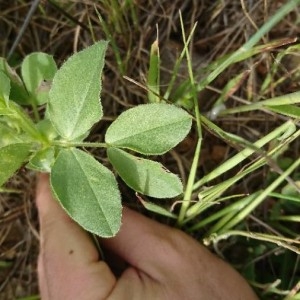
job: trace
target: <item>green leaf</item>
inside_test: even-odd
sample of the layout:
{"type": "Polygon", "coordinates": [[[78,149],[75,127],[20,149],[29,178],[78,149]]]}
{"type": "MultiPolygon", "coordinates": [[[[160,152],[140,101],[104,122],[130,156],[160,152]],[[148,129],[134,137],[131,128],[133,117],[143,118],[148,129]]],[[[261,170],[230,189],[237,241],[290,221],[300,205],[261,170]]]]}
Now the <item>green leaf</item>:
{"type": "Polygon", "coordinates": [[[23,81],[27,90],[31,96],[31,101],[34,101],[35,104],[45,104],[48,100],[48,96],[52,80],[57,70],[56,64],[52,56],[45,53],[39,52],[35,52],[25,57],[23,61],[21,66],[21,70],[23,81]]]}
{"type": "Polygon", "coordinates": [[[160,58],[158,40],[155,40],[151,46],[150,55],[149,67],[147,80],[148,94],[148,99],[150,103],[156,103],[160,102],[160,99],[158,95],[160,94],[159,90],[160,82],[160,58]]]}
{"type": "Polygon", "coordinates": [[[24,162],[29,156],[30,152],[31,144],[27,143],[17,143],[15,144],[11,144],[0,148],[0,186],[1,186],[20,168],[24,162]]]}
{"type": "Polygon", "coordinates": [[[22,81],[18,75],[15,71],[15,70],[10,67],[7,62],[4,58],[0,57],[0,71],[4,72],[10,80],[11,89],[10,92],[10,99],[20,104],[29,104],[29,96],[26,90],[22,81]]]}
{"type": "Polygon", "coordinates": [[[171,198],[183,193],[183,187],[179,177],[165,169],[160,163],[145,159],[139,158],[125,152],[126,151],[111,147],[107,149],[108,157],[110,161],[120,176],[129,187],[142,194],[158,198],[171,198]]]}
{"type": "Polygon", "coordinates": [[[30,160],[26,167],[33,170],[40,172],[45,172],[49,173],[51,172],[51,168],[54,163],[55,159],[55,152],[54,148],[50,147],[52,148],[47,148],[37,151],[33,157],[30,160]]]}
{"type": "Polygon", "coordinates": [[[50,119],[54,126],[61,136],[69,140],[73,140],[80,136],[84,135],[103,115],[100,101],[101,81],[101,77],[107,45],[107,41],[101,41],[82,51],[75,54],[68,59],[58,71],[54,77],[51,89],[49,94],[50,98],[48,105],[50,119]]]}
{"type": "Polygon", "coordinates": [[[8,107],[6,102],[5,101],[5,100],[0,97],[0,116],[9,115],[11,113],[9,107],[8,107]]]}
{"type": "Polygon", "coordinates": [[[282,188],[281,193],[282,195],[293,196],[298,197],[299,201],[300,199],[300,195],[298,189],[297,190],[296,185],[299,189],[300,187],[300,180],[296,181],[294,181],[294,182],[296,186],[294,186],[289,183],[282,188]]]}
{"type": "Polygon", "coordinates": [[[10,90],[10,81],[8,77],[2,72],[0,70],[0,98],[4,100],[7,106],[8,106],[10,90]]]}
{"type": "Polygon", "coordinates": [[[25,141],[21,138],[23,137],[21,133],[17,131],[17,130],[10,127],[8,122],[2,123],[1,121],[0,123],[0,147],[6,146],[10,144],[12,144],[21,143],[25,141]]]}
{"type": "Polygon", "coordinates": [[[143,154],[152,155],[162,154],[168,151],[179,143],[187,135],[190,130],[192,122],[192,119],[190,115],[182,109],[172,105],[161,103],[140,105],[130,109],[121,114],[111,125],[106,132],[105,141],[110,145],[130,149],[143,154]]]}
{"type": "Polygon", "coordinates": [[[49,141],[52,141],[59,137],[58,133],[57,132],[53,126],[50,120],[46,118],[40,121],[36,124],[36,127],[41,134],[49,141]]]}
{"type": "Polygon", "coordinates": [[[282,105],[278,106],[268,106],[267,108],[274,112],[285,115],[291,117],[299,119],[300,117],[300,107],[293,105],[282,105]]]}
{"type": "Polygon", "coordinates": [[[150,202],[144,200],[139,197],[140,198],[139,200],[145,208],[146,209],[149,211],[153,212],[157,214],[175,219],[177,219],[177,217],[176,215],[172,213],[168,210],[162,207],[157,205],[157,204],[150,202]]]}
{"type": "Polygon", "coordinates": [[[34,123],[31,119],[29,115],[27,115],[26,111],[21,109],[19,105],[14,102],[10,102],[8,107],[4,106],[0,100],[0,115],[4,116],[6,117],[1,117],[0,121],[9,124],[10,127],[15,129],[24,133],[26,133],[26,135],[32,139],[45,142],[45,140],[36,128],[35,124],[34,123]]]}
{"type": "Polygon", "coordinates": [[[68,214],[85,229],[91,232],[99,235],[103,237],[109,237],[113,236],[118,232],[121,222],[121,211],[122,209],[120,195],[115,177],[107,168],[102,165],[91,156],[83,151],[76,149],[66,149],[61,150],[52,168],[51,175],[51,183],[53,191],[59,201],[68,214]]]}

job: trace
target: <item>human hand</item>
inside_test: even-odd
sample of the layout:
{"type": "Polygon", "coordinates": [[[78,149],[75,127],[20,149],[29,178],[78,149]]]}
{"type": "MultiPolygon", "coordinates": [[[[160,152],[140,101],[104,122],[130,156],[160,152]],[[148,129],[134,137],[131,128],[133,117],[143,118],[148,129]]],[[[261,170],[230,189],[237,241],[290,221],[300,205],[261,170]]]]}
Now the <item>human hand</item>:
{"type": "Polygon", "coordinates": [[[39,283],[42,300],[98,300],[102,299],[117,300],[154,300],[199,299],[212,300],[216,299],[229,300],[241,299],[246,300],[258,299],[244,279],[232,268],[190,237],[177,229],[173,229],[149,219],[129,209],[124,208],[121,230],[115,237],[101,240],[101,245],[128,263],[129,267],[125,270],[119,278],[115,277],[106,262],[99,260],[99,254],[88,234],[69,218],[60,206],[52,197],[49,185],[48,176],[40,175],[38,180],[36,200],[39,214],[40,228],[40,252],[38,264],[39,283]]]}

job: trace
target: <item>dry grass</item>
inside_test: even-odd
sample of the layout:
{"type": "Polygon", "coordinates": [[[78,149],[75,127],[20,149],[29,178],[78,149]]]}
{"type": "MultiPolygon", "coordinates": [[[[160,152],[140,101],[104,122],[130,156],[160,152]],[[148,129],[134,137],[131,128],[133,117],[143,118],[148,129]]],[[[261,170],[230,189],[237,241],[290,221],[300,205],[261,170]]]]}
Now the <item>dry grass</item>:
{"type": "MultiPolygon", "coordinates": [[[[171,1],[163,0],[156,1],[148,0],[132,1],[132,6],[126,6],[124,1],[110,1],[122,4],[122,8],[118,13],[108,1],[74,0],[50,1],[42,0],[31,18],[10,59],[11,63],[17,66],[25,55],[35,51],[41,51],[53,54],[59,64],[75,51],[93,43],[93,39],[107,38],[94,7],[96,7],[110,31],[110,38],[118,47],[122,65],[118,64],[112,47],[108,50],[102,97],[106,121],[95,127],[91,139],[99,138],[108,123],[127,107],[146,102],[147,93],[140,87],[124,79],[123,74],[144,85],[146,80],[150,46],[155,39],[158,31],[161,51],[164,55],[163,67],[165,76],[171,71],[182,45],[179,17],[179,8],[182,12],[186,32],[190,31],[195,22],[198,22],[191,49],[192,54],[198,65],[207,64],[220,56],[238,49],[284,1],[261,0],[257,1],[227,0],[220,1],[200,0],[171,1]]],[[[36,261],[38,249],[37,221],[34,203],[34,192],[35,182],[34,175],[24,169],[11,180],[8,186],[17,192],[0,194],[0,300],[14,299],[37,294],[36,261]]],[[[223,87],[233,75],[247,69],[252,70],[241,87],[229,101],[232,106],[249,98],[255,100],[259,98],[259,87],[263,76],[268,73],[273,62],[277,49],[257,56],[253,59],[230,68],[209,87],[205,93],[201,93],[199,101],[204,112],[209,110],[223,87]]],[[[18,36],[31,5],[31,1],[15,0],[8,1],[0,0],[0,56],[7,56],[18,36]]],[[[251,113],[233,119],[228,117],[218,120],[222,127],[250,140],[256,140],[279,122],[277,116],[271,116],[266,120],[265,115],[251,113]]],[[[168,168],[180,174],[185,182],[191,165],[195,141],[192,134],[170,154],[163,157],[164,163],[168,168]]],[[[204,136],[205,141],[199,168],[203,174],[226,159],[233,150],[228,146],[205,131],[204,136]]],[[[298,11],[292,13],[266,36],[263,42],[299,35],[299,29],[295,24],[298,11]]],[[[292,79],[263,95],[268,97],[294,91],[297,87],[292,79]]],[[[259,173],[234,188],[251,190],[257,188],[265,174],[259,173]]],[[[288,64],[282,66],[282,73],[288,80],[292,72],[297,66],[288,64]]],[[[186,76],[184,67],[181,71],[182,78],[186,76]]],[[[299,147],[295,144],[295,156],[299,147]]]]}

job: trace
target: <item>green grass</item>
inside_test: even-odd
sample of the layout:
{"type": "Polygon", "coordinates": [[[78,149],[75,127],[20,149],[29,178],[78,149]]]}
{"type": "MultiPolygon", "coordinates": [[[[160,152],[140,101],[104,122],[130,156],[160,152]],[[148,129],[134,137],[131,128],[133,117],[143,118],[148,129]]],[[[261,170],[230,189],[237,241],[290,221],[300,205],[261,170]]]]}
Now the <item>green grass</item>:
{"type": "MultiPolygon", "coordinates": [[[[174,72],[162,101],[169,99],[179,65],[185,54],[189,76],[184,83],[184,88],[174,92],[178,104],[182,98],[191,103],[185,107],[193,107],[198,140],[191,166],[184,196],[178,217],[178,225],[196,236],[202,231],[204,244],[213,246],[217,253],[224,256],[218,246],[225,242],[231,243],[232,252],[239,247],[239,243],[247,243],[242,255],[255,261],[259,256],[253,258],[253,252],[262,255],[268,251],[278,251],[284,257],[282,265],[268,278],[268,271],[261,278],[257,264],[249,259],[244,274],[264,299],[274,299],[273,297],[282,296],[286,299],[295,299],[299,297],[300,269],[298,256],[300,252],[297,230],[300,219],[299,210],[300,195],[299,174],[300,158],[296,156],[290,164],[282,167],[281,162],[288,157],[285,153],[299,140],[300,132],[299,128],[300,110],[298,105],[300,101],[299,92],[290,93],[264,100],[268,90],[276,88],[284,79],[275,79],[278,66],[284,57],[299,50],[298,44],[289,47],[278,54],[274,63],[262,83],[257,101],[247,100],[247,104],[226,109],[226,101],[243,86],[245,79],[249,76],[250,70],[242,70],[241,73],[228,80],[212,107],[213,113],[207,114],[212,120],[208,118],[200,111],[197,94],[205,88],[232,65],[246,60],[264,51],[268,45],[255,46],[260,40],[300,2],[296,1],[289,1],[276,12],[247,42],[234,52],[221,58],[207,66],[208,73],[200,82],[196,83],[189,50],[189,42],[196,27],[193,27],[187,42],[182,17],[181,22],[184,49],[174,65],[174,72]],[[212,122],[219,116],[225,116],[259,110],[263,111],[267,117],[277,115],[279,119],[287,120],[254,143],[240,136],[226,131],[212,122]],[[226,159],[222,164],[198,179],[198,165],[203,141],[202,128],[204,128],[237,150],[236,154],[226,159]],[[232,194],[230,189],[262,169],[269,174],[260,188],[241,194],[232,194]],[[259,214],[263,206],[273,202],[279,197],[281,201],[272,205],[262,220],[259,214]],[[288,263],[295,268],[289,269],[283,265],[288,263]],[[291,215],[285,206],[290,206],[292,201],[291,215]],[[224,178],[216,183],[211,183],[218,178],[224,178]],[[291,187],[284,192],[284,185],[291,187]],[[234,169],[233,175],[226,175],[234,169]],[[261,226],[255,225],[255,221],[261,226]]],[[[269,255],[270,264],[278,265],[278,259],[269,255]]],[[[149,73],[154,71],[150,63],[149,73]]],[[[156,94],[160,91],[155,87],[156,94]]],[[[159,72],[156,67],[155,72],[159,72]]]]}

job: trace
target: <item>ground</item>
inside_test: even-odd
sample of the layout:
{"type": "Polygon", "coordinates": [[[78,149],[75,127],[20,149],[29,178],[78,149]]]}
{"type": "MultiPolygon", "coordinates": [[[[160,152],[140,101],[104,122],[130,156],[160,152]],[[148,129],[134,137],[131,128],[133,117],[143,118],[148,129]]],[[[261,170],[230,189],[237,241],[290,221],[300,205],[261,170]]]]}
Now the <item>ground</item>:
{"type": "MultiPolygon", "coordinates": [[[[208,74],[205,67],[215,60],[238,49],[287,1],[275,0],[221,0],[217,1],[201,0],[119,1],[42,0],[31,16],[30,9],[37,1],[13,0],[9,1],[0,0],[0,56],[7,57],[11,65],[17,67],[25,56],[31,52],[42,51],[53,55],[59,66],[73,53],[93,43],[93,40],[110,39],[103,79],[102,101],[105,115],[104,121],[94,127],[89,137],[89,141],[102,140],[104,131],[114,118],[129,107],[147,102],[146,80],[148,72],[150,49],[153,42],[158,39],[161,58],[161,95],[166,91],[176,62],[183,48],[183,41],[180,23],[180,11],[182,16],[185,31],[187,36],[197,22],[190,49],[197,82],[208,74]],[[28,27],[24,22],[28,16],[28,27]]],[[[34,202],[35,186],[35,173],[23,167],[6,185],[13,192],[0,194],[0,299],[38,299],[36,264],[39,240],[37,215],[34,202]]],[[[240,81],[236,82],[226,94],[226,106],[230,107],[295,92],[299,89],[297,69],[299,64],[299,54],[287,56],[280,62],[278,71],[271,80],[282,79],[282,83],[272,85],[262,94],[261,86],[266,75],[271,73],[277,54],[296,42],[299,31],[299,6],[277,24],[259,43],[267,46],[256,55],[229,67],[202,91],[198,95],[200,110],[205,116],[209,112],[229,81],[239,74],[244,74],[240,81]],[[276,40],[275,44],[268,44],[276,40]]],[[[264,299],[282,299],[282,295],[272,291],[265,296],[263,292],[279,279],[283,282],[282,290],[297,289],[296,284],[299,279],[298,256],[293,252],[288,252],[259,241],[249,241],[236,237],[218,244],[216,251],[241,271],[249,279],[255,278],[254,286],[264,299]],[[283,256],[286,261],[285,265],[280,261],[283,256]],[[283,273],[292,275],[280,277],[283,273]]],[[[242,114],[220,116],[214,122],[224,130],[253,142],[265,135],[284,121],[286,117],[255,110],[242,114]]],[[[240,145],[218,138],[213,131],[204,129],[201,155],[198,165],[197,180],[233,155],[240,149],[240,145]]],[[[194,128],[187,138],[170,153],[158,158],[167,168],[181,176],[183,183],[187,182],[198,137],[194,128]]],[[[252,193],[267,186],[273,168],[265,166],[234,185],[225,194],[252,193]]],[[[270,209],[275,206],[275,199],[268,198],[254,211],[248,214],[243,223],[244,228],[266,232],[272,227],[267,216],[270,209]]],[[[126,203],[163,222],[169,221],[145,211],[140,205],[130,189],[120,183],[124,198],[126,203]]],[[[175,87],[189,77],[185,58],[175,81],[175,87]]],[[[299,139],[289,146],[287,158],[292,160],[299,156],[299,139]]],[[[214,180],[213,184],[221,183],[242,168],[238,165],[231,173],[214,180]]],[[[205,235],[206,227],[192,233],[200,242],[205,235]]],[[[101,151],[96,150],[92,152],[103,164],[107,162],[101,151]]],[[[175,100],[188,110],[192,100],[180,99],[175,100]]],[[[299,232],[299,226],[292,224],[292,232],[299,232]]],[[[214,208],[203,215],[215,213],[218,208],[214,208]]],[[[163,202],[166,207],[174,202],[163,202]]],[[[174,91],[170,98],[177,99],[174,91]]],[[[290,238],[300,238],[286,233],[290,238]]],[[[298,207],[294,214],[299,215],[298,207]]]]}

